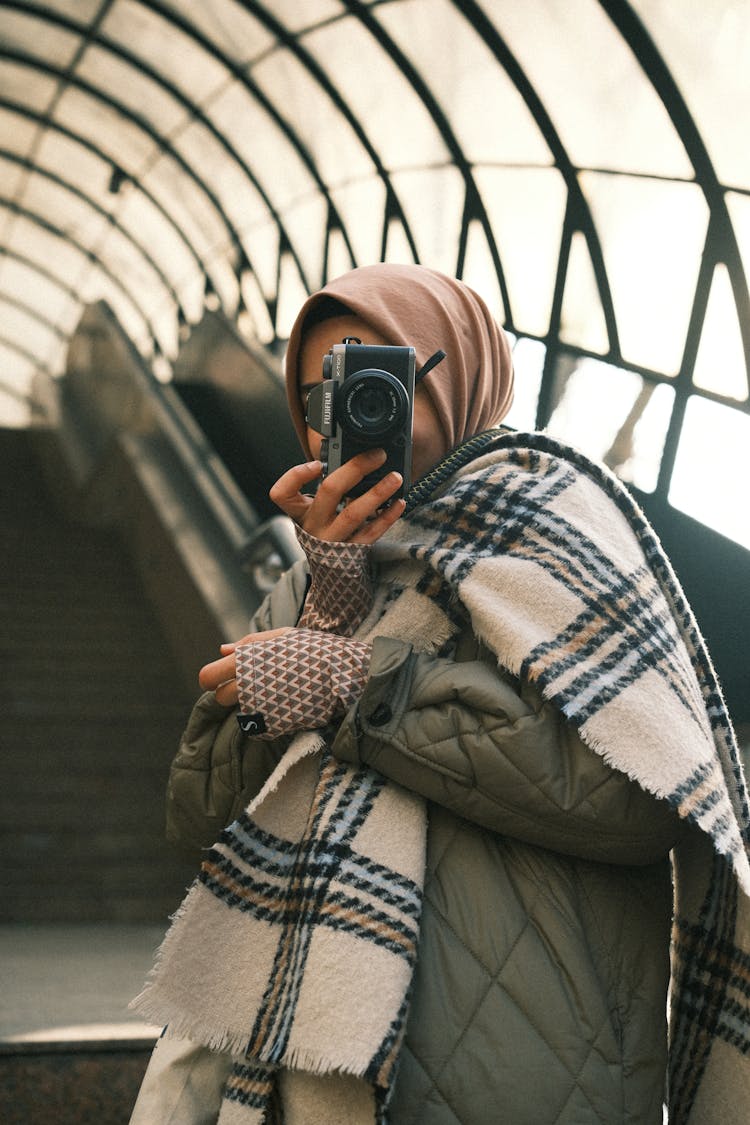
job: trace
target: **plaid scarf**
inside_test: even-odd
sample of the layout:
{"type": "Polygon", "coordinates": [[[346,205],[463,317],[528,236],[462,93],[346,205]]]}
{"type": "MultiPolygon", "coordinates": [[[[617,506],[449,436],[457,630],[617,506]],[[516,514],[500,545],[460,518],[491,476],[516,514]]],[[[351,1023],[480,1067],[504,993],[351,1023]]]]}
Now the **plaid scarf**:
{"type": "MultiPolygon", "coordinates": [[[[464,617],[509,673],[536,683],[594,750],[698,827],[676,850],[670,1046],[670,1121],[705,1125],[750,1120],[750,885],[748,796],[733,733],[703,641],[671,567],[642,513],[612,474],[543,435],[507,434],[437,487],[374,547],[380,578],[375,606],[357,634],[397,636],[423,649],[447,655],[464,617]]],[[[308,1076],[320,1073],[348,1085],[352,1120],[383,1120],[405,1021],[418,924],[425,819],[421,801],[367,770],[354,771],[332,760],[314,735],[300,736],[258,800],[214,847],[164,943],[154,976],[136,1003],[145,1015],[216,1048],[244,1052],[227,1085],[219,1123],[274,1119],[268,1097],[279,1088],[287,1099],[312,1096],[308,1076]],[[409,836],[384,855],[371,853],[397,830],[409,836]]]]}
{"type": "Polygon", "coordinates": [[[152,977],[133,1005],[152,1020],[169,1024],[169,1034],[194,1039],[237,1056],[223,1093],[219,1125],[283,1121],[285,1115],[311,1123],[331,1121],[331,1098],[347,1105],[342,1120],[380,1122],[384,1112],[405,1027],[408,995],[416,956],[424,865],[425,815],[423,802],[369,769],[356,770],[336,761],[316,734],[298,735],[263,791],[241,816],[225,830],[207,856],[160,949],[152,977]]]}

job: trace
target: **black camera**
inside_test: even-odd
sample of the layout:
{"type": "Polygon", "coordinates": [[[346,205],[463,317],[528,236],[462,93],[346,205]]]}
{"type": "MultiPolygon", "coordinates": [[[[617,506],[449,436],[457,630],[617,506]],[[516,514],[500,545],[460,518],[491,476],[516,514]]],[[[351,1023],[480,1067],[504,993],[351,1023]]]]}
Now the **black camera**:
{"type": "Polygon", "coordinates": [[[374,448],[383,448],[387,455],[385,463],[349,491],[350,498],[360,496],[391,471],[396,470],[403,476],[403,486],[395,495],[401,495],[408,490],[411,475],[413,411],[416,357],[414,348],[399,346],[362,345],[356,337],[346,337],[342,343],[334,346],[323,359],[323,382],[313,387],[308,396],[306,419],[309,426],[325,438],[320,452],[325,476],[360,452],[374,448]]]}

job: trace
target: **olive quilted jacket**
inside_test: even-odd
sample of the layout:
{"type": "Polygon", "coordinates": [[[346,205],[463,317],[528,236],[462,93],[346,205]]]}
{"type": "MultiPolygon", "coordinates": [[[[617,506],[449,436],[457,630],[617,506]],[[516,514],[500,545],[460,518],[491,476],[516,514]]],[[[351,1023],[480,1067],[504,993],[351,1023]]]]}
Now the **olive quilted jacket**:
{"type": "MultiPolygon", "coordinates": [[[[364,762],[428,799],[428,848],[424,911],[411,1011],[390,1114],[392,1125],[607,1125],[661,1123],[666,1065],[666,1002],[672,896],[668,854],[682,829],[673,811],[605,764],[552,708],[530,690],[499,675],[494,661],[470,636],[464,636],[454,661],[431,657],[390,638],[375,640],[369,681],[360,702],[345,716],[333,749],[346,762],[364,762]]],[[[171,771],[167,807],[168,836],[181,844],[206,846],[258,789],[284,749],[284,742],[258,742],[241,735],[233,717],[208,694],[196,704],[171,771]]],[[[286,575],[251,623],[256,630],[294,623],[305,594],[305,570],[299,565],[286,575]]]]}

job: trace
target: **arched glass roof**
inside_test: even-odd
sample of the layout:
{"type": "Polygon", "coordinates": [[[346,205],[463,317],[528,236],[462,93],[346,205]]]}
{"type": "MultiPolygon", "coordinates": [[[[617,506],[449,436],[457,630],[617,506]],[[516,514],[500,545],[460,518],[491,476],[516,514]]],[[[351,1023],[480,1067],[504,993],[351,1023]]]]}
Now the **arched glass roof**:
{"type": "Polygon", "coordinates": [[[674,505],[750,547],[748,503],[750,310],[747,276],[750,260],[750,3],[740,0],[307,0],[50,0],[0,4],[0,407],[5,420],[23,421],[34,372],[61,374],[68,340],[86,303],[105,298],[159,379],[167,379],[182,340],[207,307],[222,307],[246,335],[279,352],[304,293],[357,263],[417,260],[463,277],[483,294],[514,339],[519,392],[510,421],[519,426],[545,425],[609,463],[644,492],[661,491],[674,505]]]}

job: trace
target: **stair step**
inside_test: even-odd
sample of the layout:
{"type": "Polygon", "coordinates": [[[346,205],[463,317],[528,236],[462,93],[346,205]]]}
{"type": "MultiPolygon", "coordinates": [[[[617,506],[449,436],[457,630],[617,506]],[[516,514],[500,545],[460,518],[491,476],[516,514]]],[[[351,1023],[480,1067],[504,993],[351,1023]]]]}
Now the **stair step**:
{"type": "Polygon", "coordinates": [[[24,1050],[4,1053],[0,1047],[0,1060],[3,1070],[2,1125],[79,1125],[83,1122],[99,1125],[127,1125],[150,1057],[152,1046],[115,1044],[103,1046],[84,1045],[77,1048],[24,1050]]]}
{"type": "Polygon", "coordinates": [[[3,783],[0,789],[0,842],[12,860],[1,875],[0,912],[4,920],[163,920],[178,904],[197,867],[196,857],[184,859],[169,849],[164,838],[164,793],[169,767],[190,706],[163,633],[120,539],[110,530],[73,523],[56,513],[24,433],[0,431],[0,518],[3,524],[3,565],[0,580],[0,661],[4,670],[0,683],[0,751],[3,761],[3,783]]]}

